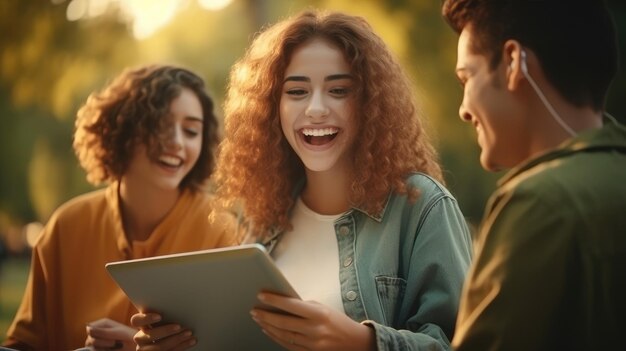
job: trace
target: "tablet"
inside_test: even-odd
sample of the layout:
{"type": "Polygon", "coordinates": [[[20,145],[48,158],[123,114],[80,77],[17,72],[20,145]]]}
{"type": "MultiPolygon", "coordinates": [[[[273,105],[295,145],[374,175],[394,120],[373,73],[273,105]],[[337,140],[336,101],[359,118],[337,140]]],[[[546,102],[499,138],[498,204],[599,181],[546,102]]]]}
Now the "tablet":
{"type": "Polygon", "coordinates": [[[192,330],[198,342],[192,350],[210,350],[214,351],[231,350],[253,350],[270,351],[283,349],[264,334],[257,323],[253,321],[249,312],[254,307],[269,307],[261,305],[256,296],[261,291],[268,291],[298,298],[298,295],[278,269],[264,247],[259,244],[249,244],[239,246],[152,257],[148,258],[106,263],[108,272],[137,308],[142,311],[154,311],[161,314],[164,322],[174,322],[192,330]]]}

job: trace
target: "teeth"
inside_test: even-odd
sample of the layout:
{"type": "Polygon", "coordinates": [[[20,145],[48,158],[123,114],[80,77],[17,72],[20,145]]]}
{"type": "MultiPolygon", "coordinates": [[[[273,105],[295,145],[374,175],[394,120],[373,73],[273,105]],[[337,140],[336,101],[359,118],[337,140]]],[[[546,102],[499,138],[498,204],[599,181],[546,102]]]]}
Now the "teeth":
{"type": "Polygon", "coordinates": [[[164,163],[170,166],[175,167],[179,166],[182,162],[183,161],[179,158],[171,156],[164,155],[159,158],[159,161],[164,163]]]}
{"type": "Polygon", "coordinates": [[[332,127],[330,128],[314,129],[310,128],[306,128],[302,130],[302,133],[306,136],[324,136],[333,135],[337,133],[338,133],[338,128],[332,127]]]}

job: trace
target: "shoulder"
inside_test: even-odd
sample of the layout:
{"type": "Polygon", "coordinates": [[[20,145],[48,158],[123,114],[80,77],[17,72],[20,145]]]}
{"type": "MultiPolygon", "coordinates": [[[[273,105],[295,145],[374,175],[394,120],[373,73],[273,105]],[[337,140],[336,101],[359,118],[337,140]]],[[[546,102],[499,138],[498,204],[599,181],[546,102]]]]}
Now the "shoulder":
{"type": "Polygon", "coordinates": [[[199,191],[187,191],[182,194],[187,200],[192,208],[199,209],[203,211],[208,209],[209,210],[213,210],[215,202],[215,197],[213,194],[206,191],[202,191],[198,190],[199,191]]]}
{"type": "Polygon", "coordinates": [[[61,240],[61,236],[66,239],[76,236],[83,238],[87,228],[94,226],[95,222],[106,216],[107,209],[110,207],[107,200],[106,189],[101,189],[74,197],[61,205],[56,209],[48,220],[41,235],[38,237],[38,245],[43,245],[61,240]]]}
{"type": "MultiPolygon", "coordinates": [[[[583,196],[586,191],[592,194],[601,188],[614,187],[618,190],[615,181],[610,180],[615,174],[605,167],[600,172],[598,167],[592,166],[593,162],[597,159],[596,155],[591,155],[582,153],[562,158],[558,158],[538,164],[500,183],[494,194],[494,200],[501,198],[523,200],[533,202],[536,206],[541,205],[551,207],[555,206],[560,207],[564,199],[573,199],[583,196]]],[[[626,176],[626,171],[621,173],[626,176]]]]}
{"type": "Polygon", "coordinates": [[[601,155],[597,153],[586,152],[558,158],[538,164],[502,182],[492,197],[488,207],[488,213],[502,217],[527,222],[534,221],[547,225],[563,228],[567,225],[580,232],[583,227],[590,231],[602,227],[602,222],[623,218],[618,209],[623,208],[626,202],[626,189],[623,185],[623,179],[626,179],[626,158],[611,154],[601,155]]]}
{"type": "Polygon", "coordinates": [[[220,208],[216,204],[216,198],[214,194],[202,191],[188,192],[189,202],[189,207],[186,212],[186,216],[190,216],[185,220],[191,223],[195,222],[201,228],[205,228],[206,232],[210,233],[211,235],[234,236],[238,229],[238,224],[236,214],[220,208]]]}
{"type": "Polygon", "coordinates": [[[106,189],[100,189],[77,196],[64,203],[55,210],[50,220],[59,219],[68,219],[86,216],[101,213],[103,208],[107,206],[106,189]]]}
{"type": "Polygon", "coordinates": [[[181,213],[180,217],[185,219],[185,221],[194,221],[199,220],[203,223],[206,224],[208,218],[222,212],[216,204],[216,198],[214,194],[203,191],[190,191],[184,193],[181,205],[179,209],[181,213]]]}
{"type": "Polygon", "coordinates": [[[418,201],[436,201],[443,198],[448,198],[456,202],[456,200],[447,188],[442,184],[432,177],[423,173],[413,173],[407,177],[406,183],[409,189],[407,190],[416,189],[419,193],[418,201]]]}
{"type": "Polygon", "coordinates": [[[438,207],[450,208],[454,212],[461,213],[456,200],[446,187],[435,179],[423,173],[413,173],[407,177],[406,182],[408,194],[399,194],[395,193],[390,196],[385,212],[394,213],[402,213],[411,217],[417,214],[421,217],[427,216],[433,208],[438,207]]]}

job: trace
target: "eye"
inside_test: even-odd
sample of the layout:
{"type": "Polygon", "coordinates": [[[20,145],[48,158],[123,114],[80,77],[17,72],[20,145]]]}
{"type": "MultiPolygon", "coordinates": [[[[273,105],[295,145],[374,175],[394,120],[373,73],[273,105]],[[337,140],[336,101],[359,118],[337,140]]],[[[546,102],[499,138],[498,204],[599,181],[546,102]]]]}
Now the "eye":
{"type": "Polygon", "coordinates": [[[343,97],[349,94],[351,90],[349,88],[345,87],[337,87],[329,90],[330,94],[331,94],[338,97],[343,97]]]}
{"type": "Polygon", "coordinates": [[[194,137],[198,136],[201,132],[201,127],[185,127],[183,130],[184,134],[189,137],[194,137]]]}
{"type": "Polygon", "coordinates": [[[196,136],[201,133],[200,132],[200,131],[194,128],[185,128],[185,134],[192,137],[196,136]]]}
{"type": "Polygon", "coordinates": [[[465,88],[467,82],[467,78],[465,74],[464,73],[463,75],[464,71],[459,71],[456,76],[459,83],[462,89],[466,89],[465,88]]]}
{"type": "Polygon", "coordinates": [[[287,94],[291,96],[297,97],[302,96],[307,94],[308,92],[307,90],[299,88],[293,88],[295,89],[290,89],[285,92],[287,94]]]}

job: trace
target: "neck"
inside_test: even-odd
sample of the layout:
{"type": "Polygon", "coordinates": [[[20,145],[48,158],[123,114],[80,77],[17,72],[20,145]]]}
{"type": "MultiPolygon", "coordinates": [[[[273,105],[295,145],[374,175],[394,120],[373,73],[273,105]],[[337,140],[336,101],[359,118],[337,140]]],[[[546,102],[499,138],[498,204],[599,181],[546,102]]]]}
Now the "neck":
{"type": "Polygon", "coordinates": [[[555,148],[565,141],[587,130],[602,127],[602,113],[595,111],[589,107],[578,107],[566,101],[558,91],[544,78],[543,74],[534,73],[534,79],[527,75],[528,83],[523,89],[525,100],[522,102],[526,109],[528,127],[531,135],[529,146],[529,155],[536,155],[555,148]]]}
{"type": "Polygon", "coordinates": [[[314,172],[306,170],[307,183],[301,195],[302,200],[309,208],[317,213],[325,215],[331,215],[340,214],[350,209],[349,197],[350,181],[348,173],[343,171],[339,172],[314,172]]]}
{"type": "Polygon", "coordinates": [[[154,230],[162,221],[176,203],[180,194],[178,189],[170,191],[166,190],[158,190],[145,184],[134,183],[124,178],[120,182],[119,192],[120,204],[120,208],[124,230],[129,241],[143,241],[148,239],[154,230]]]}
{"type": "MultiPolygon", "coordinates": [[[[536,132],[536,136],[531,144],[531,154],[539,154],[555,148],[567,140],[573,137],[570,133],[557,122],[553,116],[546,111],[547,110],[540,105],[536,112],[538,117],[535,121],[538,125],[533,128],[536,132]]],[[[563,122],[577,135],[588,130],[602,128],[602,114],[588,107],[579,108],[565,103],[560,103],[555,108],[563,122]]]]}

